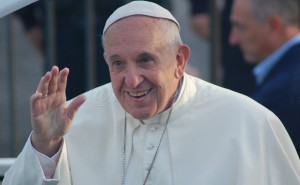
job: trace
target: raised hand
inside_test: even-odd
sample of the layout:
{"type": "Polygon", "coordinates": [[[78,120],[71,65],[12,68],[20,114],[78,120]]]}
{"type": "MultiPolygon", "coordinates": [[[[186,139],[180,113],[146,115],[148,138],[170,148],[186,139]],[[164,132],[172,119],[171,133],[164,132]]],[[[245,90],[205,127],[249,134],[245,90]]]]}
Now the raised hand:
{"type": "Polygon", "coordinates": [[[31,96],[30,104],[31,112],[31,121],[33,130],[32,137],[32,143],[35,149],[44,154],[50,156],[57,152],[63,137],[69,129],[75,114],[79,107],[85,102],[86,98],[83,94],[73,99],[71,103],[67,106],[66,99],[66,92],[67,79],[69,72],[69,68],[64,68],[63,70],[59,71],[58,67],[54,66],[51,71],[46,73],[41,79],[38,86],[36,93],[31,96]]]}

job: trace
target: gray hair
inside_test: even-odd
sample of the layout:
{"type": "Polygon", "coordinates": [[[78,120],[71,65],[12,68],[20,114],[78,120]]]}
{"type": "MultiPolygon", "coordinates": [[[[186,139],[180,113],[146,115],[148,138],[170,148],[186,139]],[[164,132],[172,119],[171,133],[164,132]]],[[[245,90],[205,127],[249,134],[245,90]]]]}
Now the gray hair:
{"type": "Polygon", "coordinates": [[[252,0],[252,11],[257,20],[261,21],[265,21],[268,17],[275,14],[281,17],[285,24],[288,25],[299,25],[300,21],[300,11],[299,13],[300,5],[300,0],[252,0]]]}
{"type": "MultiPolygon", "coordinates": [[[[166,41],[170,43],[173,51],[176,51],[179,46],[183,44],[180,34],[180,31],[177,25],[173,21],[166,19],[158,19],[158,21],[159,25],[158,25],[160,29],[164,31],[165,35],[164,39],[166,39],[166,41]]],[[[102,45],[105,52],[105,35],[106,34],[102,35],[102,45]]]]}

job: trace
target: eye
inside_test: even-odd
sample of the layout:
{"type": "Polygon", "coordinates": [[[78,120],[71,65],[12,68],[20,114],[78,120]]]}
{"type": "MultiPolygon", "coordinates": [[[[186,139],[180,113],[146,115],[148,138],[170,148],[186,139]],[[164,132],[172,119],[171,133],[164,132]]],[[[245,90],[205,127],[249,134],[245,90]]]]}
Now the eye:
{"type": "Polygon", "coordinates": [[[244,31],[246,29],[245,25],[238,23],[234,23],[232,26],[234,30],[240,31],[244,31]]]}
{"type": "Polygon", "coordinates": [[[119,67],[123,65],[124,63],[121,61],[116,61],[112,62],[112,65],[116,67],[119,67]]]}
{"type": "Polygon", "coordinates": [[[152,57],[148,56],[144,56],[140,58],[139,63],[140,65],[147,66],[151,65],[154,61],[154,59],[152,57]]]}
{"type": "Polygon", "coordinates": [[[125,65],[125,62],[119,60],[111,62],[111,70],[114,71],[119,71],[123,69],[125,65]]]}

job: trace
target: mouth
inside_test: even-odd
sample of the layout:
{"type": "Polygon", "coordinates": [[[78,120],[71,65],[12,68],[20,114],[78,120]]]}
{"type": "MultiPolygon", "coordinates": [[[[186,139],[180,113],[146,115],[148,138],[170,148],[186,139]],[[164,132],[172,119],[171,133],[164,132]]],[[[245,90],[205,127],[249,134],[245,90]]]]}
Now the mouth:
{"type": "Polygon", "coordinates": [[[138,91],[129,91],[127,92],[129,96],[130,96],[137,99],[140,98],[141,98],[149,94],[152,89],[148,89],[150,90],[138,91]]]}

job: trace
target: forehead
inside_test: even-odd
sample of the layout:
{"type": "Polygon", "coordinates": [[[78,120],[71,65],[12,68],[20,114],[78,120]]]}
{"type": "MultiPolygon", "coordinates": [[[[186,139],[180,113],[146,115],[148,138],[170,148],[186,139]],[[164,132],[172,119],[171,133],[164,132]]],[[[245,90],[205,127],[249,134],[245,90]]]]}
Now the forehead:
{"type": "Polygon", "coordinates": [[[135,15],[121,19],[116,22],[110,26],[105,34],[104,43],[105,49],[112,49],[117,48],[118,50],[123,49],[129,49],[133,47],[148,47],[161,44],[163,41],[163,31],[160,26],[159,19],[146,16],[135,15]]]}
{"type": "Polygon", "coordinates": [[[160,19],[147,16],[139,15],[133,15],[135,16],[130,16],[119,20],[112,24],[108,29],[105,35],[106,38],[111,38],[133,34],[138,34],[140,33],[145,35],[148,34],[155,33],[153,32],[160,30],[158,29],[159,25],[159,20],[160,19]]]}
{"type": "Polygon", "coordinates": [[[235,0],[233,5],[232,10],[230,17],[231,22],[235,25],[248,25],[257,22],[252,12],[252,5],[251,0],[235,0]]]}
{"type": "Polygon", "coordinates": [[[106,32],[108,32],[112,30],[112,28],[117,27],[125,27],[127,25],[138,25],[136,26],[143,25],[148,25],[158,23],[158,21],[162,18],[157,18],[148,16],[146,15],[130,15],[132,16],[125,17],[118,20],[109,26],[106,32]],[[143,23],[145,24],[140,24],[143,23]]]}
{"type": "Polygon", "coordinates": [[[251,11],[250,12],[251,8],[251,0],[234,0],[234,2],[232,8],[231,16],[238,16],[245,15],[243,16],[250,15],[251,11]]]}
{"type": "Polygon", "coordinates": [[[252,0],[234,0],[233,3],[233,7],[237,8],[241,8],[250,7],[251,3],[252,5],[252,0]]]}

